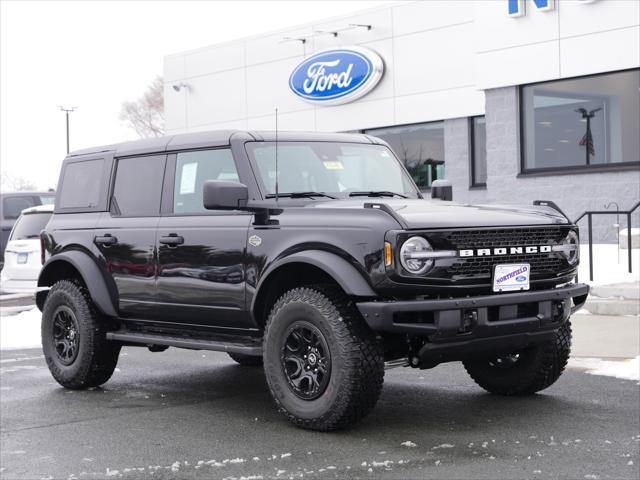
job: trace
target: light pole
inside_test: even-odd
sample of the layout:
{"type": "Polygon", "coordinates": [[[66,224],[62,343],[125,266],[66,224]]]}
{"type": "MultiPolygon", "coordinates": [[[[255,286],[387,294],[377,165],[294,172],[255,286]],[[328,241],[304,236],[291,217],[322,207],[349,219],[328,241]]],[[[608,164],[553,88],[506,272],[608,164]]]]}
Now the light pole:
{"type": "Polygon", "coordinates": [[[72,107],[66,108],[62,106],[59,106],[60,110],[64,112],[65,112],[66,120],[66,149],[67,155],[69,152],[69,113],[73,112],[77,107],[72,107]]]}

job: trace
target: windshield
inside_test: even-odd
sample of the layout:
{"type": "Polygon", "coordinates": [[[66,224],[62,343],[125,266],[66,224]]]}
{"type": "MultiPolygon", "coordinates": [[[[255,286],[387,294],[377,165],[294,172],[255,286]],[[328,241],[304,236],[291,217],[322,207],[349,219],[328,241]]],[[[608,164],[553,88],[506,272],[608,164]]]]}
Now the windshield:
{"type": "Polygon", "coordinates": [[[52,214],[51,212],[43,212],[41,213],[35,213],[23,214],[18,220],[14,226],[12,231],[10,240],[22,240],[39,238],[40,232],[44,229],[52,214]]]}
{"type": "MultiPolygon", "coordinates": [[[[414,198],[418,197],[418,192],[411,179],[390,150],[385,146],[352,143],[305,142],[278,142],[278,176],[279,194],[310,192],[322,193],[337,197],[346,197],[356,192],[361,195],[368,192],[375,196],[375,191],[391,195],[395,194],[414,198]]],[[[248,142],[246,148],[249,156],[256,169],[262,188],[268,197],[275,193],[275,142],[248,142]]]]}

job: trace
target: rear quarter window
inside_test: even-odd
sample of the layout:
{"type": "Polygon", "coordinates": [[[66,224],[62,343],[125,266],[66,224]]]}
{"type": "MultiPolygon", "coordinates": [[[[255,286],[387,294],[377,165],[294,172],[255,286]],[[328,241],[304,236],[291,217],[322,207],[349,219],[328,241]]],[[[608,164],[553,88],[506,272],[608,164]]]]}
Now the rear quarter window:
{"type": "Polygon", "coordinates": [[[19,196],[10,196],[3,198],[2,205],[2,211],[4,219],[10,220],[18,218],[22,210],[33,206],[37,205],[37,199],[31,195],[19,196]]]}
{"type": "Polygon", "coordinates": [[[105,161],[103,158],[72,163],[68,163],[64,168],[56,209],[85,209],[89,211],[93,210],[100,204],[102,188],[105,161]]]}
{"type": "Polygon", "coordinates": [[[22,215],[17,221],[14,226],[9,240],[22,240],[39,238],[40,232],[44,229],[51,217],[51,212],[44,212],[40,213],[31,213],[22,215]]]}

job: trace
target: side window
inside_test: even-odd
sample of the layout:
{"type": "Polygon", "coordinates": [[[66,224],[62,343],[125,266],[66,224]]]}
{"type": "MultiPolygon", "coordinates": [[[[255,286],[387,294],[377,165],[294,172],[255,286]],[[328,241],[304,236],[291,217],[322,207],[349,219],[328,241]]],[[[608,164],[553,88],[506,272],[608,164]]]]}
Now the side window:
{"type": "Polygon", "coordinates": [[[3,214],[5,219],[17,219],[19,216],[22,210],[34,206],[36,203],[34,197],[30,196],[11,196],[3,198],[3,214]]]}
{"type": "Polygon", "coordinates": [[[208,150],[178,153],[176,157],[176,167],[173,208],[174,213],[200,213],[208,211],[203,207],[203,184],[208,180],[240,181],[231,151],[227,149],[217,149],[215,150],[208,150]]]}
{"type": "Polygon", "coordinates": [[[160,202],[166,155],[161,155],[126,158],[117,161],[115,180],[110,210],[113,215],[124,216],[159,216],[160,202]]]}
{"type": "Polygon", "coordinates": [[[40,195],[40,201],[42,205],[53,205],[55,200],[55,196],[53,193],[50,195],[40,195]]]}
{"type": "Polygon", "coordinates": [[[67,164],[64,171],[60,193],[57,208],[92,208],[97,206],[100,198],[102,175],[104,164],[104,159],[98,159],[67,164]]]}

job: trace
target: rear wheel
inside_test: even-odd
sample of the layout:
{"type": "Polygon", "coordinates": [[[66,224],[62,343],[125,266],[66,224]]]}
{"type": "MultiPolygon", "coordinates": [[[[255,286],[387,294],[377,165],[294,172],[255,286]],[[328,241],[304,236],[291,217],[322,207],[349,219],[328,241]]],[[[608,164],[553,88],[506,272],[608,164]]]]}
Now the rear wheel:
{"type": "Polygon", "coordinates": [[[49,291],[43,309],[41,331],[44,356],[51,373],[57,382],[66,388],[77,389],[98,386],[106,382],[114,372],[120,351],[120,346],[107,341],[105,324],[96,311],[85,288],[78,284],[66,279],[55,283],[49,291]]]}
{"type": "Polygon", "coordinates": [[[263,354],[266,378],[273,397],[279,408],[291,422],[300,427],[316,430],[334,430],[349,426],[365,416],[374,408],[381,391],[384,373],[384,360],[381,346],[351,301],[337,288],[319,286],[288,290],[276,303],[270,314],[266,328],[263,354]]]}
{"type": "Polygon", "coordinates": [[[262,357],[258,356],[253,356],[235,353],[228,353],[229,357],[240,365],[245,366],[262,366],[263,362],[262,357]]]}
{"type": "Polygon", "coordinates": [[[490,358],[468,360],[463,362],[465,368],[473,380],[480,386],[491,393],[510,396],[519,395],[529,395],[547,388],[553,384],[562,374],[569,359],[572,335],[570,322],[567,321],[562,327],[555,332],[553,339],[547,342],[522,351],[490,358]]]}

